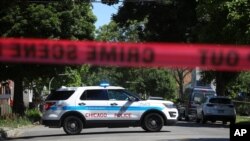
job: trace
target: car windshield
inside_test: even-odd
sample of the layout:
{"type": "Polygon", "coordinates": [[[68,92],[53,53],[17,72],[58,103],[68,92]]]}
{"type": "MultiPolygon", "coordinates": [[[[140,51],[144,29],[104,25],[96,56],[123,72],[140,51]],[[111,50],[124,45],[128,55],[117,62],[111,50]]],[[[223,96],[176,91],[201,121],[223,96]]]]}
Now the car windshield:
{"type": "Polygon", "coordinates": [[[218,104],[231,104],[231,100],[227,98],[212,98],[208,101],[211,103],[218,104]]]}

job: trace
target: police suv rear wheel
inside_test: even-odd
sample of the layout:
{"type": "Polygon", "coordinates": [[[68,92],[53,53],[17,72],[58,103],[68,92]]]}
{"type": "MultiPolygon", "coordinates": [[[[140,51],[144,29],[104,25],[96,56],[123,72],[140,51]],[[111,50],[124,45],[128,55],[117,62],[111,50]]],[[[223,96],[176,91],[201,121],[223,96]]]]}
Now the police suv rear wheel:
{"type": "Polygon", "coordinates": [[[150,132],[156,132],[161,130],[164,124],[164,123],[163,119],[161,115],[157,113],[150,113],[146,115],[143,121],[142,126],[143,129],[150,132]]]}
{"type": "Polygon", "coordinates": [[[82,131],[83,125],[83,124],[80,118],[79,118],[75,116],[70,116],[66,117],[63,124],[63,128],[65,132],[69,135],[74,135],[78,134],[82,131]]]}

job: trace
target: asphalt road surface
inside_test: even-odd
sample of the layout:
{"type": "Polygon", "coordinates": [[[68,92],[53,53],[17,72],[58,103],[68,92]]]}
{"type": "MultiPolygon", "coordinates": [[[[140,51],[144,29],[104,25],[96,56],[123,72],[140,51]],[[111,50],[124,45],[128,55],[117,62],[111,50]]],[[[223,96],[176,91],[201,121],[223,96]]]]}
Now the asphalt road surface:
{"type": "Polygon", "coordinates": [[[79,135],[70,136],[65,134],[62,128],[49,128],[41,126],[36,126],[29,128],[25,128],[21,130],[18,137],[14,137],[7,139],[13,141],[229,141],[229,125],[224,125],[219,122],[215,124],[209,123],[204,125],[191,122],[186,122],[182,121],[174,126],[165,126],[161,132],[156,132],[150,133],[145,131],[139,127],[133,128],[135,127],[125,128],[101,128],[83,129],[82,133],[79,135]]]}

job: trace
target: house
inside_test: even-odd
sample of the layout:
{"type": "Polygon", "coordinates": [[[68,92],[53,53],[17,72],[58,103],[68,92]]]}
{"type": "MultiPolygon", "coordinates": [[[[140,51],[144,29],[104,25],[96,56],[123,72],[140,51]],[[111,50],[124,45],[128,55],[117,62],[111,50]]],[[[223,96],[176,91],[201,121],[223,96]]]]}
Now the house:
{"type": "Polygon", "coordinates": [[[192,70],[191,75],[191,77],[189,73],[189,77],[188,75],[186,82],[190,82],[189,83],[185,83],[184,85],[184,89],[189,87],[202,86],[208,86],[212,88],[214,90],[216,90],[216,86],[214,82],[216,80],[214,80],[209,83],[205,83],[202,81],[201,80],[201,71],[197,66],[196,68],[192,70]]]}

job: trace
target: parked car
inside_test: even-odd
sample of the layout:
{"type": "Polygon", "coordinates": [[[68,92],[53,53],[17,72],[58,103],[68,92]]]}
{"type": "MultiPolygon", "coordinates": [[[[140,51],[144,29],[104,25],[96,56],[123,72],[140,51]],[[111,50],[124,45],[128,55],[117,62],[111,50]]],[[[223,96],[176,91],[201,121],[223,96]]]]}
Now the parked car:
{"type": "Polygon", "coordinates": [[[230,98],[219,96],[215,96],[211,97],[207,97],[205,98],[203,103],[199,104],[201,105],[197,107],[197,112],[196,119],[197,123],[202,122],[203,124],[207,122],[208,121],[216,122],[217,121],[222,121],[224,125],[225,124],[228,122],[230,122],[230,124],[234,124],[236,119],[236,111],[234,106],[230,98]]]}
{"type": "Polygon", "coordinates": [[[184,118],[185,118],[186,121],[193,120],[195,120],[196,116],[196,111],[198,104],[199,103],[204,100],[205,97],[210,96],[216,96],[216,92],[209,86],[196,86],[194,87],[189,87],[185,89],[184,94],[184,98],[180,105],[178,107],[177,105],[179,112],[179,117],[178,119],[180,120],[184,118]]]}

